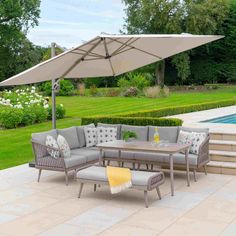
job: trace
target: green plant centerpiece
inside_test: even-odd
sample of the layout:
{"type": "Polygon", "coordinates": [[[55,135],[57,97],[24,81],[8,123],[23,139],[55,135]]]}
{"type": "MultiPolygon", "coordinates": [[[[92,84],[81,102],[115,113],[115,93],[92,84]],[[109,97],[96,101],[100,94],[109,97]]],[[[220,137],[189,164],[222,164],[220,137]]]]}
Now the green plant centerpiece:
{"type": "Polygon", "coordinates": [[[131,131],[123,131],[122,134],[122,139],[127,142],[130,141],[135,140],[133,139],[137,138],[137,134],[135,132],[131,131]]]}

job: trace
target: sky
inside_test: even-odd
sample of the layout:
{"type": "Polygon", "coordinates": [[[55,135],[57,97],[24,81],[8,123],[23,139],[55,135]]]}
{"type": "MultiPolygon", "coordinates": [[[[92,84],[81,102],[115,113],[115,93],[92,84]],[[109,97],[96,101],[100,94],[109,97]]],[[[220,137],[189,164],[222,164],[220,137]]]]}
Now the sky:
{"type": "Polygon", "coordinates": [[[54,42],[63,47],[70,48],[79,45],[85,41],[90,39],[104,32],[110,34],[118,34],[124,23],[124,18],[125,14],[123,10],[124,6],[120,0],[41,0],[41,12],[39,21],[39,25],[29,30],[28,37],[35,45],[47,46],[54,42]]]}

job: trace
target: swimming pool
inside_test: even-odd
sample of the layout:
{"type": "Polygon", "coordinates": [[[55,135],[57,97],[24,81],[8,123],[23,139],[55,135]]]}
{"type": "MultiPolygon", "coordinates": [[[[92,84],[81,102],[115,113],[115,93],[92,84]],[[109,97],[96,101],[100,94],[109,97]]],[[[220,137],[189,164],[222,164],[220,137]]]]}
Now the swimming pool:
{"type": "Polygon", "coordinates": [[[219,117],[216,118],[203,121],[200,122],[213,123],[217,123],[232,124],[236,124],[236,114],[232,114],[230,115],[219,117]]]}

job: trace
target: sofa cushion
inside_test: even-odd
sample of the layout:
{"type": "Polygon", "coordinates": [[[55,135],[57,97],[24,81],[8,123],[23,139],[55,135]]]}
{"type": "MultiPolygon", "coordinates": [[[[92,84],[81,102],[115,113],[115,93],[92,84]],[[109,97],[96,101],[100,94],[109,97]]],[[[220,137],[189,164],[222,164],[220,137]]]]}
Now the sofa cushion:
{"type": "Polygon", "coordinates": [[[36,142],[40,144],[45,145],[46,141],[46,137],[49,135],[53,137],[55,139],[57,139],[57,130],[53,129],[55,130],[45,131],[47,132],[32,133],[32,141],[36,142]]]}
{"type": "Polygon", "coordinates": [[[50,156],[56,159],[58,159],[60,155],[58,143],[57,143],[56,139],[54,139],[51,135],[47,135],[46,140],[44,145],[57,149],[58,150],[53,150],[49,148],[47,148],[47,152],[48,152],[50,156]]]}
{"type": "MultiPolygon", "coordinates": [[[[185,161],[185,154],[179,153],[175,153],[177,154],[173,154],[173,160],[174,164],[184,164],[184,166],[186,162],[185,161]]],[[[198,162],[198,155],[193,154],[189,154],[188,156],[189,160],[189,164],[192,165],[196,166],[198,162]]],[[[165,154],[163,154],[163,162],[168,163],[169,163],[169,155],[165,154]]]]}
{"type": "Polygon", "coordinates": [[[199,128],[185,127],[181,126],[180,128],[179,126],[179,131],[182,130],[188,132],[199,132],[197,133],[201,132],[206,133],[208,134],[209,132],[209,128],[199,128]]]}
{"type": "Polygon", "coordinates": [[[78,148],[80,149],[75,149],[71,150],[71,154],[74,155],[76,155],[81,156],[81,155],[87,158],[87,162],[97,160],[99,160],[99,152],[98,150],[94,150],[90,148],[78,148]]]}
{"type": "Polygon", "coordinates": [[[87,163],[87,157],[86,157],[82,155],[74,155],[72,154],[69,158],[65,158],[64,160],[66,168],[71,168],[75,167],[79,165],[82,165],[87,163]]]}
{"type": "MultiPolygon", "coordinates": [[[[119,155],[117,150],[104,150],[104,157],[107,158],[118,158],[119,155]]],[[[121,159],[134,159],[134,152],[128,151],[121,151],[121,159]]]]}
{"type": "Polygon", "coordinates": [[[79,147],[84,147],[86,146],[86,142],[84,130],[84,127],[93,127],[94,129],[95,125],[93,124],[88,124],[90,125],[78,126],[76,127],[77,131],[78,138],[79,142],[79,147]]]}
{"type": "Polygon", "coordinates": [[[97,127],[110,127],[117,128],[117,139],[121,139],[121,125],[119,124],[109,124],[99,123],[98,122],[97,127]]]}
{"type": "Polygon", "coordinates": [[[146,126],[136,126],[126,125],[122,125],[121,128],[121,136],[123,131],[130,131],[135,132],[137,136],[136,140],[143,141],[147,141],[148,139],[148,127],[146,126]]]}
{"type": "Polygon", "coordinates": [[[69,127],[71,128],[60,129],[56,130],[58,131],[58,135],[60,135],[64,137],[68,143],[71,150],[72,149],[76,148],[80,147],[80,146],[77,133],[76,127],[69,127]]]}
{"type": "Polygon", "coordinates": [[[61,151],[64,157],[65,158],[66,158],[70,157],[71,153],[71,151],[69,145],[67,141],[62,135],[58,135],[57,139],[57,143],[59,148],[61,151]]]}
{"type": "Polygon", "coordinates": [[[100,143],[109,142],[117,140],[117,128],[113,127],[97,127],[97,143],[100,144],[100,143]]]}
{"type": "MultiPolygon", "coordinates": [[[[177,126],[173,127],[156,127],[158,128],[158,132],[160,136],[160,140],[166,140],[170,142],[171,143],[176,143],[177,141],[179,127],[177,126]]],[[[148,136],[148,140],[151,141],[153,141],[154,137],[155,127],[157,126],[149,126],[148,136]]]]}
{"type": "Polygon", "coordinates": [[[96,145],[97,145],[97,128],[87,127],[85,127],[84,130],[86,143],[86,147],[92,147],[96,145]]]}
{"type": "Polygon", "coordinates": [[[152,161],[163,162],[163,155],[158,153],[154,153],[142,152],[138,152],[134,153],[134,158],[135,160],[152,161]]]}

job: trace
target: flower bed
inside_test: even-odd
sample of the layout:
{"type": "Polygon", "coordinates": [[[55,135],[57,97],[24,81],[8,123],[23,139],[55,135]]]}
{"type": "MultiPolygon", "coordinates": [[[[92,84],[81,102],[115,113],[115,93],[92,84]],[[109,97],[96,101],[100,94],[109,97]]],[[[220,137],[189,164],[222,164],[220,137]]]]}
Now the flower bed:
{"type": "MultiPolygon", "coordinates": [[[[51,119],[51,106],[49,106],[49,99],[45,98],[41,95],[37,93],[34,86],[30,87],[24,89],[6,90],[0,94],[0,126],[4,128],[15,128],[19,126],[24,126],[42,122],[51,119]]],[[[63,118],[65,115],[65,109],[62,104],[57,106],[57,118],[63,118]]]]}

